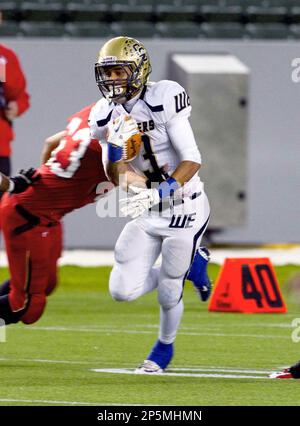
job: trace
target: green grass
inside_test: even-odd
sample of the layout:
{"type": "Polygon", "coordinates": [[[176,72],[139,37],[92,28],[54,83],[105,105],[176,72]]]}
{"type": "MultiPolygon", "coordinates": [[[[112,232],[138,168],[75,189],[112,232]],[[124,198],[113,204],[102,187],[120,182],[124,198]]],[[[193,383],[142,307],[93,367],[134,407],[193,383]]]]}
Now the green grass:
{"type": "MultiPolygon", "coordinates": [[[[299,398],[295,397],[299,385],[298,381],[269,380],[266,373],[263,379],[238,379],[203,377],[173,377],[96,373],[90,370],[96,368],[134,368],[145,358],[157,337],[158,307],[155,294],[148,295],[132,303],[118,303],[111,300],[107,286],[110,268],[84,268],[68,266],[61,268],[61,285],[49,299],[46,311],[40,321],[30,327],[20,324],[7,327],[7,342],[0,344],[0,405],[51,405],[75,402],[89,404],[208,405],[299,405],[299,398]]],[[[276,272],[289,309],[288,314],[258,314],[254,315],[209,313],[206,304],[200,302],[194,292],[191,285],[187,282],[184,296],[185,313],[176,344],[176,353],[170,369],[200,367],[213,370],[218,368],[239,369],[270,370],[290,364],[300,358],[300,344],[292,343],[290,325],[293,318],[300,317],[300,310],[286,290],[286,282],[300,269],[295,266],[276,267],[276,272]]],[[[210,275],[215,278],[219,270],[218,266],[210,264],[210,275]]],[[[1,278],[5,277],[7,271],[1,270],[1,278]]]]}

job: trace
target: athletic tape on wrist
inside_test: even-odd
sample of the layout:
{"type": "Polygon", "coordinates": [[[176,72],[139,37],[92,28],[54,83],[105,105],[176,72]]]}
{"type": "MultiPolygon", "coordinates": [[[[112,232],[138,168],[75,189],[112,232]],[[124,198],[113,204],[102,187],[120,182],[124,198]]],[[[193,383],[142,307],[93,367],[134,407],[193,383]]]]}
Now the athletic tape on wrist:
{"type": "Polygon", "coordinates": [[[108,144],[108,157],[109,161],[114,163],[120,161],[122,158],[122,154],[123,150],[122,147],[113,146],[112,144],[108,144]]]}

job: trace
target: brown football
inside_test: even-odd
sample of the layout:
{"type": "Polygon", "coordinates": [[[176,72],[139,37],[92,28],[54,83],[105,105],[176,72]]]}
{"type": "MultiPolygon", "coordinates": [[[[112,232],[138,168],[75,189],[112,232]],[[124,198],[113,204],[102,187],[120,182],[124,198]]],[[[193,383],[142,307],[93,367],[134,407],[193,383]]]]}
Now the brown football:
{"type": "Polygon", "coordinates": [[[132,161],[139,153],[142,142],[142,133],[138,133],[130,138],[124,143],[123,150],[123,160],[126,162],[132,161]]]}

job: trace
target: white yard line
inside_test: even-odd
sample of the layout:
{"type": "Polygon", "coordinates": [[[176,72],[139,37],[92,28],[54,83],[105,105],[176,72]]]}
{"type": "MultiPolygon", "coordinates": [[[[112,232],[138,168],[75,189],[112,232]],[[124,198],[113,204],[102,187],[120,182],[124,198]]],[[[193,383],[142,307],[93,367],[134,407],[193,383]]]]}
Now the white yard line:
{"type": "Polygon", "coordinates": [[[143,406],[146,404],[130,404],[118,403],[90,402],[68,401],[47,400],[43,400],[23,399],[18,399],[0,398],[0,403],[3,402],[29,403],[36,404],[40,404],[61,405],[76,405],[97,406],[143,406]]]}
{"type": "MultiPolygon", "coordinates": [[[[249,323],[251,324],[244,323],[240,324],[241,328],[279,328],[293,328],[292,324],[291,322],[285,323],[266,323],[261,322],[257,323],[249,323]]],[[[126,327],[128,329],[152,329],[159,330],[159,324],[128,324],[127,322],[126,327]]],[[[71,326],[73,330],[76,326],[76,330],[78,326],[78,330],[84,329],[93,330],[107,330],[108,326],[99,324],[96,325],[90,324],[85,325],[71,326]]],[[[208,330],[219,331],[225,328],[233,328],[237,326],[234,324],[224,324],[224,322],[220,325],[205,325],[205,329],[208,330]]],[[[195,326],[195,322],[191,325],[180,326],[180,331],[190,331],[202,329],[201,318],[199,324],[195,326]]],[[[120,330],[120,325],[109,324],[109,329],[114,330],[120,330]]],[[[68,329],[68,326],[54,326],[62,329],[68,329]]],[[[41,326],[31,326],[31,328],[39,327],[41,326]]],[[[45,326],[50,328],[53,326],[45,326]]],[[[299,313],[299,319],[300,317],[300,311],[299,313]]]]}
{"type": "Polygon", "coordinates": [[[47,400],[42,400],[22,399],[14,399],[4,398],[0,398],[0,402],[13,402],[26,403],[49,404],[68,405],[99,405],[98,403],[90,402],[69,401],[65,401],[47,400]]]}
{"type": "Polygon", "coordinates": [[[61,360],[51,360],[47,359],[23,358],[12,358],[0,357],[0,361],[23,362],[41,363],[43,364],[45,363],[74,365],[85,365],[85,364],[89,365],[92,363],[98,363],[100,362],[95,360],[93,361],[81,361],[61,360]]]}
{"type": "MultiPolygon", "coordinates": [[[[223,372],[228,373],[232,372],[250,374],[267,374],[271,371],[270,370],[254,368],[247,368],[239,367],[233,368],[235,367],[213,366],[211,365],[207,367],[207,366],[202,365],[202,366],[189,365],[185,366],[177,365],[179,366],[172,368],[171,366],[170,370],[179,371],[187,371],[185,370],[194,371],[216,372],[223,372]]],[[[130,368],[128,367],[123,367],[126,368],[130,368]]],[[[276,365],[276,369],[278,368],[276,365]]]]}
{"type": "MultiPolygon", "coordinates": [[[[240,367],[235,368],[231,367],[215,366],[192,366],[189,365],[185,366],[181,366],[169,368],[171,372],[191,371],[191,372],[224,373],[233,373],[254,374],[258,374],[262,375],[270,373],[270,370],[260,369],[247,369],[240,367]]],[[[83,361],[63,360],[43,359],[29,358],[22,358],[0,357],[0,361],[19,362],[40,363],[45,364],[49,363],[50,364],[80,365],[84,366],[85,365],[99,364],[103,364],[103,360],[91,360],[83,361]]],[[[123,369],[133,369],[135,365],[126,363],[120,363],[123,364],[123,369]]]]}
{"type": "MultiPolygon", "coordinates": [[[[92,328],[61,327],[57,327],[35,326],[30,327],[25,327],[24,330],[29,331],[41,331],[76,332],[107,334],[156,334],[155,330],[151,331],[147,330],[129,330],[109,328],[98,329],[92,328]]],[[[231,333],[197,332],[187,332],[179,331],[177,335],[188,336],[203,336],[232,337],[251,338],[264,339],[268,338],[273,339],[291,339],[290,335],[283,336],[281,335],[254,334],[231,333]]]]}
{"type": "MultiPolygon", "coordinates": [[[[170,372],[166,372],[161,374],[156,374],[153,376],[166,377],[164,376],[171,377],[182,377],[205,378],[216,378],[239,379],[262,379],[269,380],[268,377],[248,375],[221,374],[217,373],[204,374],[202,373],[198,374],[194,373],[182,373],[170,372]]],[[[122,374],[131,375],[136,375],[133,369],[118,369],[116,368],[112,369],[108,369],[92,369],[91,371],[98,373],[122,374]]],[[[147,374],[147,376],[151,376],[151,374],[147,374]]]]}
{"type": "MultiPolygon", "coordinates": [[[[170,368],[170,372],[180,372],[184,371],[199,372],[232,373],[255,374],[261,374],[261,375],[270,373],[270,370],[251,369],[237,368],[217,366],[216,367],[212,366],[207,367],[203,366],[200,367],[196,366],[187,366],[183,367],[174,367],[170,368]]],[[[55,364],[78,365],[84,365],[99,364],[103,364],[103,362],[98,360],[81,361],[63,360],[42,359],[28,358],[9,358],[1,357],[0,361],[20,362],[45,363],[55,364]]],[[[127,369],[131,370],[135,366],[123,363],[125,371],[129,370],[127,369]]]]}

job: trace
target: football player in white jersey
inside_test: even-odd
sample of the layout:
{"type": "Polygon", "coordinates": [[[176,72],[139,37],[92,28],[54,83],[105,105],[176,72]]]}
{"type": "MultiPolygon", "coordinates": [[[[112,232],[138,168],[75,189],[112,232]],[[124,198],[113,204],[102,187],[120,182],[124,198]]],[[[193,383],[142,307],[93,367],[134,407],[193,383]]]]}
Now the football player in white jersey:
{"type": "Polygon", "coordinates": [[[103,97],[92,109],[89,121],[92,137],[98,139],[103,145],[107,144],[109,177],[115,184],[119,184],[121,175],[130,167],[139,177],[137,185],[130,185],[129,189],[133,195],[124,201],[121,211],[135,219],[125,226],[117,242],[115,249],[115,263],[110,276],[109,287],[112,297],[119,301],[130,301],[157,288],[160,307],[160,327],[158,339],[147,358],[137,369],[136,373],[161,373],[168,365],[172,359],[174,342],[183,312],[183,303],[182,298],[184,282],[187,278],[196,255],[206,264],[205,253],[201,255],[197,251],[200,245],[201,238],[208,224],[210,211],[209,204],[198,174],[201,163],[201,158],[189,120],[191,109],[189,98],[184,88],[174,81],[164,80],[157,82],[148,82],[151,67],[148,54],[144,46],[137,40],[127,37],[117,37],[108,41],[100,50],[98,61],[95,65],[96,80],[103,97]],[[124,161],[125,142],[138,133],[141,134],[141,147],[137,155],[129,163],[124,161]],[[161,253],[162,261],[160,268],[153,266],[161,253]]]}

